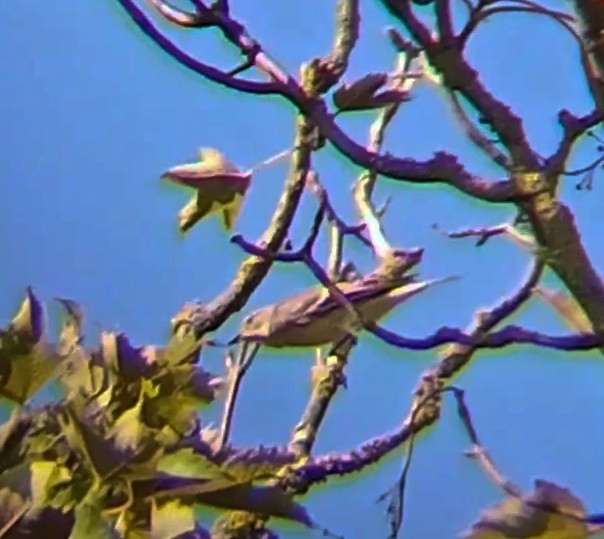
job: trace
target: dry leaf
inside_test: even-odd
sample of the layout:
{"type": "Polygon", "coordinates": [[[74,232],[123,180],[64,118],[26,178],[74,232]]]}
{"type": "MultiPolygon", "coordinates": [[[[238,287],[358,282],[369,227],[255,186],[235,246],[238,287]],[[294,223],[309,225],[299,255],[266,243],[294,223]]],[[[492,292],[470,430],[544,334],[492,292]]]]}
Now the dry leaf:
{"type": "Polygon", "coordinates": [[[387,89],[378,94],[376,93],[388,81],[388,75],[381,73],[370,73],[350,84],[344,83],[334,92],[332,97],[334,104],[339,111],[367,110],[382,107],[392,103],[399,102],[408,98],[408,93],[394,88],[387,89]]]}
{"type": "Polygon", "coordinates": [[[227,160],[218,150],[211,148],[201,148],[200,153],[200,161],[176,166],[165,172],[161,177],[179,185],[195,189],[196,193],[192,200],[179,212],[179,226],[181,233],[185,233],[204,217],[217,213],[222,215],[224,225],[228,232],[232,230],[239,215],[245,194],[250,184],[252,176],[251,171],[242,171],[227,160]]]}
{"type": "Polygon", "coordinates": [[[467,539],[573,539],[584,539],[588,537],[588,527],[583,521],[586,515],[585,509],[581,501],[568,490],[548,481],[535,480],[535,491],[521,498],[511,497],[489,509],[483,512],[478,522],[472,525],[471,529],[461,536],[467,539]]]}

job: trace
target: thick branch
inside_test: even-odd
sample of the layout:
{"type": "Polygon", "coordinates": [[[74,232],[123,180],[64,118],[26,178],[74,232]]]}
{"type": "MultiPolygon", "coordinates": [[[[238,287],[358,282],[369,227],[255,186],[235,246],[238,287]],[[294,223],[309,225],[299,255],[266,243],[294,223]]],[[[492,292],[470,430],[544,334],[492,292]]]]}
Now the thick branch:
{"type": "Polygon", "coordinates": [[[604,4],[599,0],[572,0],[580,23],[580,28],[581,34],[592,69],[595,80],[591,83],[591,90],[598,109],[604,112],[604,4]]]}
{"type": "MultiPolygon", "coordinates": [[[[480,81],[478,74],[463,57],[462,43],[459,39],[437,40],[432,37],[429,30],[414,14],[409,0],[380,0],[386,9],[404,25],[418,44],[424,49],[431,63],[442,75],[446,86],[453,91],[460,91],[472,106],[476,108],[493,128],[510,154],[515,166],[530,169],[538,169],[540,162],[539,157],[531,148],[527,140],[522,121],[507,105],[493,96],[480,81]]],[[[447,12],[441,5],[436,15],[447,16],[447,12]]]]}
{"type": "Polygon", "coordinates": [[[580,234],[571,211],[563,202],[557,200],[550,186],[558,182],[539,174],[516,175],[517,184],[520,192],[538,192],[519,205],[528,217],[533,229],[535,237],[541,247],[541,256],[559,277],[583,309],[588,317],[597,335],[604,335],[604,286],[600,277],[593,266],[582,243],[580,234]]]}

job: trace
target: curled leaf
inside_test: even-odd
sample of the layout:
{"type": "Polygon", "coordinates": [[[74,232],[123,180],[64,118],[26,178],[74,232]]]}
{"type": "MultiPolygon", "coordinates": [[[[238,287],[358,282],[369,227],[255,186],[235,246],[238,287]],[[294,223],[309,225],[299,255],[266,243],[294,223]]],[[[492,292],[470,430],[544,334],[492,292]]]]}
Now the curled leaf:
{"type": "Polygon", "coordinates": [[[102,392],[108,390],[110,386],[109,371],[103,361],[101,354],[90,351],[81,346],[77,346],[65,358],[63,362],[63,368],[60,377],[60,382],[67,392],[69,394],[81,393],[88,398],[100,397],[102,392]]]}
{"type": "Polygon", "coordinates": [[[39,342],[44,331],[43,308],[41,303],[34,294],[32,287],[27,287],[26,292],[26,296],[18,312],[13,319],[8,330],[24,342],[32,344],[39,342]]]}
{"type": "Polygon", "coordinates": [[[68,299],[56,298],[63,308],[63,314],[62,327],[59,340],[58,351],[63,360],[60,378],[60,382],[69,394],[80,393],[90,398],[99,395],[108,385],[108,370],[102,359],[101,354],[87,350],[83,345],[84,336],[83,332],[84,320],[84,311],[77,302],[68,299]]]}
{"type": "Polygon", "coordinates": [[[179,226],[181,233],[185,233],[204,217],[217,213],[221,214],[226,230],[231,231],[235,224],[252,177],[251,171],[242,171],[227,160],[218,150],[211,148],[201,148],[200,153],[200,161],[176,166],[163,173],[161,178],[196,190],[195,196],[181,211],[179,215],[179,226]]]}
{"type": "Polygon", "coordinates": [[[483,512],[478,522],[472,525],[471,529],[462,536],[467,539],[496,539],[517,538],[528,539],[532,538],[555,539],[584,539],[588,537],[588,528],[583,520],[586,515],[585,509],[581,501],[568,490],[548,481],[536,480],[534,492],[519,498],[511,497],[489,509],[483,512]]]}
{"type": "Polygon", "coordinates": [[[60,359],[54,347],[42,340],[44,330],[42,305],[33,293],[32,289],[28,287],[26,297],[16,315],[6,330],[0,330],[0,396],[19,404],[23,404],[56,374],[60,359]]]}
{"type": "Polygon", "coordinates": [[[120,379],[128,383],[137,381],[148,374],[150,370],[143,348],[137,348],[132,346],[128,338],[123,333],[103,332],[101,335],[101,353],[106,364],[112,368],[114,372],[119,373],[120,379]]]}
{"type": "Polygon", "coordinates": [[[334,104],[339,111],[344,111],[367,110],[382,107],[392,103],[400,102],[408,98],[408,94],[399,89],[393,88],[387,89],[380,93],[376,93],[384,86],[388,79],[388,75],[381,73],[370,73],[350,84],[344,83],[334,92],[332,97],[334,104]]]}
{"type": "Polygon", "coordinates": [[[64,309],[62,328],[59,340],[59,348],[61,352],[66,353],[82,344],[83,340],[83,336],[84,314],[82,309],[79,304],[74,301],[60,298],[56,298],[56,301],[60,303],[64,309]]]}

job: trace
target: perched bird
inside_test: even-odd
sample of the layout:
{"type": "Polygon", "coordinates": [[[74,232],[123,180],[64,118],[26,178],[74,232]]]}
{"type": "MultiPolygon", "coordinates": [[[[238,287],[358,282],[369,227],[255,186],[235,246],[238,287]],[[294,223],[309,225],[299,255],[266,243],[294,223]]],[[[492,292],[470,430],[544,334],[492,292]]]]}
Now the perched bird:
{"type": "Polygon", "coordinates": [[[252,171],[242,171],[227,160],[218,150],[211,148],[200,148],[200,161],[176,166],[163,173],[161,177],[179,185],[187,186],[196,190],[195,197],[179,212],[179,226],[181,233],[185,233],[201,219],[215,213],[220,213],[225,227],[228,231],[232,230],[239,214],[245,194],[250,185],[252,177],[252,171]]]}
{"type": "Polygon", "coordinates": [[[339,342],[349,334],[356,334],[363,329],[363,325],[376,323],[389,313],[400,303],[436,284],[456,279],[452,277],[428,281],[417,281],[413,275],[400,276],[396,279],[387,279],[382,275],[374,273],[357,281],[337,283],[337,287],[362,317],[362,321],[348,308],[331,295],[325,287],[312,288],[287,298],[273,305],[262,308],[254,312],[244,319],[238,338],[239,341],[252,342],[273,348],[292,347],[318,347],[339,342]]]}

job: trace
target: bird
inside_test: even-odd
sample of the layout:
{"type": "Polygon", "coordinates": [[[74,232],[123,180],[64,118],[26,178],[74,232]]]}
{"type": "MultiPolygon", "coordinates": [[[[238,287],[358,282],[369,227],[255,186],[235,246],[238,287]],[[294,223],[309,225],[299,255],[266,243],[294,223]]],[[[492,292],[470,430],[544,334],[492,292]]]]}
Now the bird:
{"type": "Polygon", "coordinates": [[[333,296],[327,288],[321,286],[308,289],[253,312],[243,320],[237,340],[250,343],[254,342],[270,348],[301,347],[318,347],[339,342],[350,334],[357,335],[365,326],[377,323],[401,303],[434,285],[456,279],[458,275],[432,280],[420,281],[413,275],[404,275],[394,279],[389,279],[379,274],[373,273],[356,281],[337,283],[337,287],[346,299],[360,315],[362,320],[350,308],[333,296]]]}

